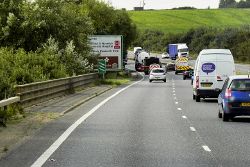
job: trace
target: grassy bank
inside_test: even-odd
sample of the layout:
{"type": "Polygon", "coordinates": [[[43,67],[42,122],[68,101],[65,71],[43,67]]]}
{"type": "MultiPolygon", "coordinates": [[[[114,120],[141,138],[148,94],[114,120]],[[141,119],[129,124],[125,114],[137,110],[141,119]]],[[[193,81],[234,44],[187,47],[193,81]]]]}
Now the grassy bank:
{"type": "Polygon", "coordinates": [[[178,33],[187,32],[189,29],[204,26],[224,28],[229,27],[238,27],[242,25],[250,24],[250,9],[212,9],[210,10],[160,10],[138,11],[129,11],[130,16],[137,26],[139,30],[147,30],[145,29],[158,30],[167,33],[174,33],[174,34],[178,33]]]}

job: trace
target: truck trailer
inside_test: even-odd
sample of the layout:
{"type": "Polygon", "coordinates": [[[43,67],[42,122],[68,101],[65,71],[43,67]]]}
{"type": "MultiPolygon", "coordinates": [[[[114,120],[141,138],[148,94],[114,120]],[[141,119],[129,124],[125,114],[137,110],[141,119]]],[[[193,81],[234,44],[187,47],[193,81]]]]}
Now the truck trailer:
{"type": "Polygon", "coordinates": [[[169,56],[172,60],[176,60],[178,58],[185,57],[189,57],[189,50],[186,44],[184,43],[180,43],[178,44],[169,44],[168,46],[168,50],[169,56]]]}

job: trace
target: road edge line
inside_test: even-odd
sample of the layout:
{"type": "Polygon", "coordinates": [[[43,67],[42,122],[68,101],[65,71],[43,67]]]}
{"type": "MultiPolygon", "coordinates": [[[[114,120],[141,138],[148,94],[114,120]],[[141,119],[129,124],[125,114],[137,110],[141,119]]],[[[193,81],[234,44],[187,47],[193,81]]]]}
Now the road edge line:
{"type": "Polygon", "coordinates": [[[144,75],[143,78],[140,80],[120,90],[114,94],[110,96],[101,102],[85,114],[82,116],[70,126],[67,130],[63,132],[61,136],[37,159],[35,161],[31,166],[32,167],[41,167],[49,158],[61,145],[70,135],[76,128],[90,116],[102,106],[109,101],[127,89],[139,83],[144,80],[144,75]]]}

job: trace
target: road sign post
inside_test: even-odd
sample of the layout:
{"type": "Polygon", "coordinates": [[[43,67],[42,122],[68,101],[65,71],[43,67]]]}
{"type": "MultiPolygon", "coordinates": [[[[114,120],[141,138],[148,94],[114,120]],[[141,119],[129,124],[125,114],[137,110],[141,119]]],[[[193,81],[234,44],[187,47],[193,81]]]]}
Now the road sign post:
{"type": "Polygon", "coordinates": [[[102,74],[103,78],[104,79],[105,79],[106,67],[106,60],[99,60],[98,65],[98,70],[99,74],[102,74]]]}

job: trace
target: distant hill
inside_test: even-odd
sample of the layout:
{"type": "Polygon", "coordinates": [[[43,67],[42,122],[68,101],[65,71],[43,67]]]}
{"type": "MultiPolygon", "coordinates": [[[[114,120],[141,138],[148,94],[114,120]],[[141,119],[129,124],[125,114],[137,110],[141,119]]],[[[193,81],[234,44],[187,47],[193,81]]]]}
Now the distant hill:
{"type": "Polygon", "coordinates": [[[204,26],[219,27],[223,28],[230,27],[236,27],[247,24],[250,25],[250,9],[218,9],[196,10],[198,9],[192,10],[160,10],[138,11],[129,11],[129,14],[134,22],[135,22],[139,30],[143,30],[148,29],[158,30],[162,31],[166,33],[176,33],[185,32],[191,28],[194,28],[204,26]]]}

